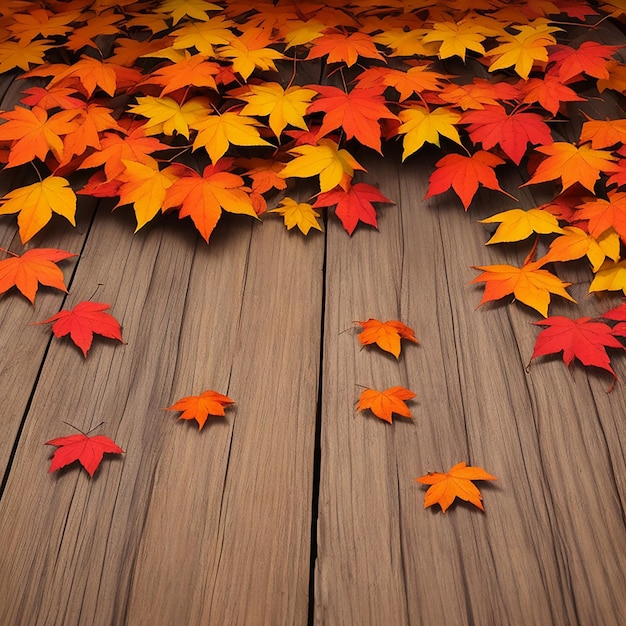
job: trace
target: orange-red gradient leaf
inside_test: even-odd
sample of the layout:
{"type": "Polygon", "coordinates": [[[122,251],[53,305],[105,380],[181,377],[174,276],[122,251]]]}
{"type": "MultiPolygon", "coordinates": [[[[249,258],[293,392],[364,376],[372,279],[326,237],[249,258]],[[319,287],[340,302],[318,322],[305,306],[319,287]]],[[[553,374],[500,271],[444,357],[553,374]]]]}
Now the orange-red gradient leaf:
{"type": "Polygon", "coordinates": [[[354,323],[361,325],[362,330],[358,336],[360,343],[363,345],[377,344],[379,348],[392,354],[398,359],[401,349],[401,339],[406,339],[414,343],[418,343],[413,330],[400,321],[394,320],[383,322],[370,317],[367,321],[358,321],[354,323]]]}
{"type": "Polygon", "coordinates": [[[371,389],[365,389],[361,394],[356,407],[358,411],[369,409],[375,416],[392,424],[392,414],[397,414],[408,418],[412,418],[411,410],[406,405],[405,400],[411,400],[417,396],[413,392],[401,386],[394,386],[383,391],[379,391],[371,389]]]}
{"type": "Polygon", "coordinates": [[[197,396],[189,396],[181,399],[171,406],[164,410],[181,411],[182,413],[178,419],[189,420],[196,420],[199,425],[199,431],[203,428],[209,416],[225,416],[225,408],[235,402],[225,395],[212,390],[207,390],[197,396]]]}

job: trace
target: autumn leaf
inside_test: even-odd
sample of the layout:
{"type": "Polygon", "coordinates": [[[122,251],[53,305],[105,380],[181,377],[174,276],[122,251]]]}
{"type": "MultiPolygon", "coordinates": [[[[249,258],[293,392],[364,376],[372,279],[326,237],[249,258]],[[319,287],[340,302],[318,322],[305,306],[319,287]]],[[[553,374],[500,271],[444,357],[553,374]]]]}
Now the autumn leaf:
{"type": "Polygon", "coordinates": [[[458,154],[447,154],[434,164],[436,168],[429,178],[429,185],[425,199],[442,193],[450,188],[454,190],[461,200],[466,211],[480,185],[510,195],[501,188],[495,175],[494,168],[504,163],[502,159],[488,152],[479,151],[470,156],[458,154]]]}
{"type": "Polygon", "coordinates": [[[419,105],[414,105],[399,112],[398,116],[402,123],[398,128],[397,133],[403,135],[403,151],[402,160],[404,160],[423,146],[425,142],[440,146],[440,136],[444,136],[462,146],[456,125],[460,122],[462,115],[446,107],[439,107],[431,110],[419,105]]]}
{"type": "Polygon", "coordinates": [[[616,119],[596,120],[588,118],[586,122],[583,123],[580,136],[580,143],[590,142],[593,149],[600,149],[609,147],[626,143],[626,119],[616,119]]]}
{"type": "Polygon", "coordinates": [[[326,207],[336,205],[335,214],[339,219],[347,232],[352,235],[359,221],[377,228],[377,222],[376,211],[373,205],[374,202],[393,203],[376,188],[366,183],[357,183],[352,185],[348,185],[346,189],[338,187],[333,190],[318,194],[312,208],[326,207]]]}
{"type": "Polygon", "coordinates": [[[362,411],[368,409],[377,417],[389,423],[393,423],[392,416],[393,413],[412,419],[412,415],[404,400],[414,399],[417,396],[413,392],[401,386],[394,386],[383,391],[379,391],[371,389],[365,389],[361,394],[356,406],[356,411],[362,411]]]}
{"type": "Polygon", "coordinates": [[[105,453],[120,454],[125,452],[113,440],[108,437],[101,435],[89,436],[82,433],[53,439],[43,444],[57,446],[48,473],[61,469],[77,460],[92,478],[99,466],[105,453]]]}
{"type": "Polygon", "coordinates": [[[51,40],[34,40],[18,41],[6,40],[0,42],[0,74],[4,74],[17,68],[27,70],[31,64],[37,65],[43,62],[45,53],[53,46],[51,40]]]}
{"type": "Polygon", "coordinates": [[[148,120],[144,128],[145,135],[156,135],[161,133],[168,135],[180,134],[189,139],[190,128],[208,116],[211,109],[207,98],[192,98],[181,104],[171,97],[139,96],[137,100],[137,104],[129,107],[128,112],[145,116],[148,120]]]}
{"type": "Polygon", "coordinates": [[[600,176],[601,172],[615,172],[619,169],[615,162],[617,158],[607,151],[592,149],[590,144],[586,143],[578,147],[570,142],[556,142],[551,145],[539,146],[534,149],[548,156],[539,165],[533,175],[523,186],[561,179],[563,191],[578,182],[592,193],[596,183],[600,176]]]}
{"type": "Polygon", "coordinates": [[[278,207],[269,211],[269,213],[277,213],[282,216],[286,227],[289,231],[296,226],[306,236],[311,228],[321,231],[322,228],[316,219],[321,215],[316,212],[311,204],[307,203],[300,203],[288,197],[284,197],[281,201],[278,207]]]}
{"type": "Polygon", "coordinates": [[[349,67],[355,65],[360,57],[380,60],[384,61],[384,59],[378,51],[370,35],[361,32],[345,33],[339,31],[335,31],[323,35],[313,40],[306,60],[319,58],[327,55],[327,63],[334,63],[343,62],[349,67]]]}
{"type": "Polygon", "coordinates": [[[480,27],[475,20],[468,19],[456,22],[448,21],[437,22],[433,23],[432,28],[423,38],[423,43],[440,42],[438,53],[439,59],[446,59],[454,56],[458,56],[464,61],[468,50],[476,52],[483,56],[486,53],[482,43],[486,38],[486,34],[482,32],[480,27]]]}
{"type": "Polygon", "coordinates": [[[596,273],[589,287],[589,293],[600,291],[617,291],[622,290],[626,296],[626,259],[618,262],[605,262],[602,266],[596,273]]]}
{"type": "Polygon", "coordinates": [[[597,272],[607,257],[615,261],[619,259],[620,247],[620,239],[617,233],[612,229],[603,232],[599,237],[595,238],[583,229],[572,226],[564,226],[563,234],[552,241],[548,251],[543,258],[545,263],[556,261],[564,262],[581,258],[586,255],[592,266],[592,272],[597,272]]]}
{"type": "Polygon", "coordinates": [[[35,323],[40,324],[52,323],[52,332],[57,337],[62,337],[69,334],[71,339],[81,350],[85,359],[92,344],[94,333],[108,338],[115,339],[123,343],[120,324],[111,314],[103,312],[110,308],[110,304],[86,301],[78,303],[71,311],[65,309],[45,320],[35,323]]]}
{"type": "Polygon", "coordinates": [[[391,320],[383,322],[373,318],[363,321],[356,321],[355,324],[361,325],[362,330],[358,336],[360,342],[363,346],[372,344],[376,344],[379,348],[392,354],[399,359],[401,348],[401,339],[405,339],[417,344],[418,342],[412,329],[401,322],[396,320],[391,320]]]}
{"type": "Polygon", "coordinates": [[[579,205],[579,210],[576,216],[582,220],[588,220],[588,228],[589,232],[593,237],[597,238],[610,228],[612,228],[617,232],[624,243],[626,243],[626,192],[608,192],[607,199],[600,198],[596,198],[587,201],[579,205]]]}
{"type": "Polygon", "coordinates": [[[25,252],[20,256],[12,252],[10,257],[0,261],[0,294],[4,293],[14,286],[33,303],[40,284],[67,292],[62,271],[56,264],[61,261],[78,255],[61,250],[45,248],[34,248],[25,252]]]}
{"type": "Polygon", "coordinates": [[[345,189],[348,185],[355,169],[365,170],[348,151],[339,147],[337,143],[330,139],[323,138],[319,140],[318,145],[306,145],[296,146],[288,152],[293,155],[297,155],[277,174],[282,178],[304,178],[319,176],[321,192],[329,191],[340,184],[345,189]]]}
{"type": "Polygon", "coordinates": [[[193,126],[198,132],[193,144],[194,151],[203,146],[214,164],[225,155],[231,144],[241,146],[267,146],[271,145],[260,136],[258,128],[262,125],[255,118],[246,116],[235,112],[226,112],[222,114],[209,115],[193,126]]]}
{"type": "Polygon", "coordinates": [[[53,212],[63,216],[75,227],[76,195],[65,178],[54,176],[49,176],[42,181],[10,191],[0,201],[0,215],[18,213],[18,224],[20,236],[22,243],[27,242],[49,222],[53,212]]]}
{"type": "Polygon", "coordinates": [[[260,28],[247,28],[240,36],[233,38],[229,44],[221,47],[217,50],[217,56],[232,60],[233,71],[240,73],[245,82],[257,68],[265,71],[270,70],[277,71],[275,61],[284,58],[282,53],[270,47],[272,40],[269,32],[260,28]]]}
{"type": "Polygon", "coordinates": [[[558,295],[572,302],[576,302],[565,289],[571,284],[561,281],[557,276],[542,268],[546,258],[535,261],[531,261],[527,258],[522,267],[518,267],[505,264],[473,267],[482,272],[479,276],[473,279],[470,283],[485,283],[485,289],[478,307],[489,301],[497,300],[511,294],[521,302],[538,311],[543,317],[547,317],[551,293],[558,295]]]}
{"type": "Polygon", "coordinates": [[[322,125],[319,131],[319,136],[324,136],[333,130],[340,128],[345,132],[347,139],[356,138],[361,144],[369,147],[381,153],[381,138],[380,119],[394,120],[398,119],[387,107],[383,96],[379,87],[367,88],[355,88],[348,93],[336,87],[330,86],[312,86],[321,95],[309,105],[307,113],[324,112],[322,125]]]}
{"type": "Polygon", "coordinates": [[[586,366],[593,366],[601,368],[607,371],[617,378],[615,373],[611,366],[609,356],[605,348],[613,348],[624,349],[624,345],[615,337],[613,330],[608,324],[586,317],[571,319],[561,316],[553,316],[533,324],[546,327],[537,336],[532,356],[531,361],[538,357],[563,352],[563,360],[568,367],[575,358],[586,366]]]}
{"type": "Polygon", "coordinates": [[[196,396],[190,396],[182,398],[164,410],[181,411],[182,413],[178,419],[189,420],[196,420],[201,431],[209,416],[224,416],[226,407],[235,402],[225,395],[212,390],[207,390],[196,396]]]}
{"type": "Polygon", "coordinates": [[[595,41],[585,41],[576,49],[568,45],[558,44],[550,48],[549,62],[554,65],[552,69],[564,83],[582,74],[600,79],[609,79],[609,74],[607,67],[607,61],[622,47],[606,45],[595,41]]]}
{"type": "Polygon", "coordinates": [[[537,208],[526,210],[517,208],[496,214],[479,221],[483,223],[500,223],[493,235],[486,244],[520,241],[525,239],[534,233],[547,234],[565,232],[559,226],[557,218],[546,211],[537,208]]]}
{"type": "Polygon", "coordinates": [[[304,130],[308,129],[304,116],[311,101],[315,96],[317,92],[312,89],[295,86],[291,86],[285,89],[277,82],[268,82],[258,85],[250,85],[248,92],[238,96],[247,103],[241,111],[241,115],[252,115],[269,116],[269,126],[278,138],[282,132],[288,125],[304,130]]]}
{"type": "Polygon", "coordinates": [[[483,148],[487,150],[499,145],[502,150],[515,164],[519,164],[526,151],[528,144],[550,145],[553,141],[550,129],[541,116],[535,113],[520,111],[507,112],[502,106],[486,106],[481,110],[469,111],[462,116],[461,124],[468,124],[467,130],[473,143],[481,143],[483,148]]]}
{"type": "Polygon", "coordinates": [[[149,76],[144,79],[143,84],[156,84],[162,87],[160,96],[167,94],[180,89],[192,86],[210,89],[214,91],[218,90],[215,77],[220,71],[220,67],[217,63],[207,60],[201,55],[192,55],[186,50],[183,57],[177,61],[152,70],[149,76]]]}
{"type": "Polygon", "coordinates": [[[199,232],[207,242],[223,211],[257,217],[241,177],[225,170],[231,161],[225,159],[206,167],[201,175],[188,168],[185,175],[180,177],[166,191],[165,198],[162,204],[162,211],[179,206],[179,218],[190,217],[199,232]]]}
{"type": "Polygon", "coordinates": [[[466,462],[461,462],[453,466],[447,473],[430,472],[423,476],[416,478],[417,482],[430,486],[425,495],[424,509],[439,503],[444,514],[457,497],[474,505],[484,511],[481,492],[471,481],[480,480],[496,480],[496,478],[479,467],[467,466],[466,462]]]}
{"type": "Polygon", "coordinates": [[[570,102],[583,101],[586,99],[578,94],[571,88],[563,84],[561,80],[555,75],[546,74],[541,78],[531,78],[520,83],[520,90],[523,97],[522,102],[531,104],[537,103],[554,116],[556,116],[563,102],[570,102]]]}

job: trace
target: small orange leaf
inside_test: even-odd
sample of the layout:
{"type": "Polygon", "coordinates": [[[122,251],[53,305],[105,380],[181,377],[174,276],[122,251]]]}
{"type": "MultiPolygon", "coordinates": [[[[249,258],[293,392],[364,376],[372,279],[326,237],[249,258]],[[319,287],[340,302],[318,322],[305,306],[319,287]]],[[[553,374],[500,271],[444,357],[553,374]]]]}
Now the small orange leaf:
{"type": "Polygon", "coordinates": [[[209,415],[216,416],[225,416],[225,407],[235,402],[225,395],[212,390],[206,390],[198,396],[194,396],[184,397],[171,406],[164,410],[183,411],[178,419],[191,420],[195,419],[198,423],[201,431],[209,415]]]}
{"type": "Polygon", "coordinates": [[[401,350],[401,339],[406,339],[415,343],[418,343],[413,330],[400,321],[392,320],[384,322],[371,318],[366,321],[356,321],[355,323],[360,325],[363,330],[358,336],[359,340],[362,345],[368,345],[374,343],[379,346],[382,350],[389,352],[398,358],[401,350]]]}
{"type": "Polygon", "coordinates": [[[467,466],[465,462],[460,462],[452,467],[447,473],[431,472],[414,480],[430,486],[425,495],[424,509],[434,504],[439,503],[444,514],[454,500],[458,497],[473,504],[483,511],[482,497],[479,490],[471,481],[476,480],[496,480],[496,477],[489,474],[480,467],[467,466]]]}
{"type": "Polygon", "coordinates": [[[415,398],[416,394],[401,386],[394,386],[383,391],[379,391],[371,389],[365,389],[361,394],[358,402],[356,408],[359,411],[370,409],[375,416],[392,424],[392,414],[394,413],[408,418],[412,418],[411,412],[404,401],[415,398]]]}

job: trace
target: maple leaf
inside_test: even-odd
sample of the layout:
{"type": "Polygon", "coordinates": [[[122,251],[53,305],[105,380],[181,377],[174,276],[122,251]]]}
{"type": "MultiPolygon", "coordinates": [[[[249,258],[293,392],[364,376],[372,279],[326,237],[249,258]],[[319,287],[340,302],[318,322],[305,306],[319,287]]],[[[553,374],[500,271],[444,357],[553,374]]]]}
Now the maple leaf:
{"type": "Polygon", "coordinates": [[[434,164],[436,168],[429,178],[429,186],[425,198],[439,194],[451,188],[455,191],[461,200],[466,211],[467,210],[480,184],[490,189],[499,191],[513,197],[501,188],[495,175],[494,168],[504,163],[502,159],[488,152],[480,150],[470,156],[458,154],[447,154],[434,164]]]}
{"type": "Polygon", "coordinates": [[[606,62],[623,46],[615,46],[605,45],[595,41],[585,41],[576,49],[566,45],[558,44],[550,48],[549,62],[554,64],[553,70],[562,82],[566,82],[575,77],[582,74],[600,79],[609,79],[609,73],[606,62]]]}
{"type": "Polygon", "coordinates": [[[484,79],[474,77],[471,83],[460,85],[453,83],[446,85],[438,95],[439,99],[447,103],[453,104],[463,110],[483,109],[487,105],[501,106],[503,101],[516,101],[520,95],[519,90],[515,87],[504,82],[494,83],[484,79]]]}
{"type": "Polygon", "coordinates": [[[309,203],[299,203],[291,198],[286,197],[281,200],[279,207],[268,211],[271,213],[277,213],[283,217],[285,225],[289,231],[296,225],[304,235],[307,235],[311,228],[321,231],[322,229],[316,218],[320,216],[309,203]]]}
{"type": "Polygon", "coordinates": [[[183,411],[178,419],[191,420],[196,420],[199,425],[199,431],[203,428],[209,416],[225,416],[225,408],[235,402],[227,396],[212,390],[207,390],[196,396],[190,396],[182,398],[164,410],[183,411]]]}
{"type": "Polygon", "coordinates": [[[626,119],[602,120],[595,120],[587,118],[589,120],[583,123],[580,136],[580,143],[591,142],[592,149],[600,149],[610,147],[618,144],[623,145],[626,141],[626,119]]]}
{"type": "Polygon", "coordinates": [[[446,107],[439,107],[432,110],[420,105],[416,105],[399,112],[398,116],[403,123],[398,127],[397,133],[403,136],[403,151],[402,160],[404,160],[423,146],[425,142],[440,146],[440,136],[444,136],[462,146],[456,126],[460,121],[462,116],[458,113],[446,107]]]}
{"type": "Polygon", "coordinates": [[[235,112],[224,112],[226,113],[207,116],[200,123],[192,125],[198,132],[193,144],[194,151],[201,147],[205,148],[212,162],[216,163],[227,151],[231,144],[241,146],[266,146],[271,145],[261,137],[257,128],[262,125],[255,118],[246,116],[235,112]]]}
{"type": "Polygon", "coordinates": [[[379,86],[381,82],[385,85],[394,88],[399,94],[398,102],[402,102],[415,94],[419,95],[426,91],[439,91],[444,89],[447,76],[431,69],[431,63],[423,63],[411,67],[405,71],[384,67],[369,68],[361,72],[357,77],[358,85],[364,88],[379,86]]]}
{"type": "Polygon", "coordinates": [[[383,391],[379,391],[372,389],[365,389],[360,396],[356,406],[357,411],[368,409],[377,417],[389,423],[393,423],[392,414],[395,413],[404,417],[412,418],[412,414],[404,401],[415,398],[416,394],[409,390],[401,386],[393,386],[383,391]]]}
{"type": "Polygon", "coordinates": [[[217,63],[208,61],[201,55],[192,56],[189,52],[185,51],[184,57],[175,62],[156,69],[152,70],[151,75],[144,79],[144,84],[156,84],[162,87],[161,96],[181,88],[187,88],[192,85],[198,87],[205,87],[217,91],[215,76],[220,72],[220,67],[217,63]]]}
{"type": "Polygon", "coordinates": [[[0,201],[0,215],[18,213],[18,224],[20,236],[22,243],[27,242],[48,223],[54,212],[66,218],[75,227],[76,196],[67,179],[55,176],[49,176],[42,181],[10,191],[0,201]]]}
{"type": "Polygon", "coordinates": [[[467,466],[466,462],[461,462],[453,466],[447,473],[430,472],[423,476],[416,478],[417,482],[430,486],[425,495],[424,509],[439,503],[444,514],[457,497],[474,505],[484,511],[481,493],[472,481],[479,480],[496,480],[496,477],[491,475],[479,467],[467,466]]]}
{"type": "Polygon", "coordinates": [[[277,174],[284,168],[284,163],[274,159],[252,158],[241,158],[236,160],[236,165],[240,166],[246,169],[244,175],[250,177],[252,181],[251,187],[254,192],[261,194],[265,193],[273,189],[280,190],[287,188],[287,182],[277,174]]]}
{"type": "Polygon", "coordinates": [[[346,189],[355,169],[365,170],[347,150],[339,148],[338,144],[330,139],[323,138],[319,140],[318,145],[301,145],[293,148],[288,152],[296,157],[288,162],[278,174],[281,178],[306,178],[319,175],[321,192],[328,191],[339,185],[346,189]]]}
{"type": "Polygon", "coordinates": [[[518,267],[504,264],[487,266],[478,266],[473,268],[482,272],[479,276],[473,279],[471,283],[485,283],[485,288],[483,296],[478,306],[490,301],[497,300],[507,295],[512,294],[520,301],[539,312],[543,317],[547,317],[551,292],[573,302],[576,302],[565,289],[570,283],[563,282],[558,277],[546,270],[540,268],[546,263],[545,258],[534,262],[529,260],[529,254],[522,267],[518,267]]]}
{"type": "Polygon", "coordinates": [[[546,263],[557,261],[568,261],[587,256],[592,265],[593,273],[597,272],[607,257],[615,261],[619,259],[620,245],[619,235],[612,229],[603,232],[597,239],[580,228],[572,226],[564,226],[562,235],[553,240],[547,253],[543,258],[546,263]]]}
{"type": "Polygon", "coordinates": [[[200,54],[209,57],[215,57],[214,45],[226,45],[233,41],[236,35],[228,28],[234,24],[232,21],[218,15],[201,22],[194,22],[181,27],[172,32],[174,39],[172,46],[175,49],[186,49],[193,48],[197,49],[200,54]]]}
{"type": "Polygon", "coordinates": [[[79,11],[67,11],[60,15],[51,15],[44,9],[34,7],[31,11],[23,13],[17,13],[12,16],[12,23],[7,25],[7,29],[19,42],[30,42],[40,36],[45,38],[55,36],[62,36],[73,30],[70,23],[78,19],[81,15],[79,11]]]}
{"type": "Polygon", "coordinates": [[[161,170],[156,160],[151,159],[145,162],[139,162],[123,160],[124,170],[118,177],[121,184],[118,191],[120,198],[117,207],[129,204],[133,205],[137,223],[136,232],[156,216],[161,209],[165,200],[167,190],[172,186],[179,176],[181,166],[171,165],[161,170]]]}
{"type": "Polygon", "coordinates": [[[56,264],[61,261],[78,255],[61,250],[45,248],[35,248],[25,252],[20,256],[10,252],[11,257],[0,261],[0,294],[4,293],[14,286],[33,303],[40,283],[67,292],[62,271],[56,264]]]}
{"type": "Polygon", "coordinates": [[[309,60],[319,58],[328,55],[327,62],[332,63],[343,62],[349,67],[355,65],[360,57],[384,61],[384,57],[378,51],[371,36],[365,33],[358,32],[348,33],[344,33],[340,31],[332,31],[312,41],[311,48],[306,59],[309,60]]]}
{"type": "Polygon", "coordinates": [[[246,82],[256,68],[266,71],[270,70],[277,71],[274,61],[284,58],[281,52],[268,47],[272,41],[270,33],[260,28],[250,28],[234,39],[227,45],[219,48],[218,55],[225,58],[232,59],[233,70],[241,75],[246,82]]]}
{"type": "Polygon", "coordinates": [[[498,144],[508,157],[518,166],[525,153],[528,143],[546,145],[553,143],[551,132],[548,126],[539,114],[513,110],[510,114],[501,106],[486,106],[481,110],[469,111],[463,115],[461,123],[469,125],[467,129],[473,144],[480,142],[487,151],[498,144]]]}
{"type": "Polygon", "coordinates": [[[375,343],[379,348],[392,354],[399,359],[401,348],[401,339],[405,339],[417,344],[418,342],[412,329],[401,322],[396,320],[391,320],[383,322],[373,318],[363,321],[356,321],[355,323],[360,325],[362,329],[358,336],[360,342],[363,346],[375,343]]]}
{"type": "Polygon", "coordinates": [[[525,81],[521,81],[520,90],[523,97],[521,102],[528,103],[537,103],[553,115],[557,114],[560,108],[562,102],[584,101],[586,99],[578,94],[572,89],[562,83],[558,76],[547,74],[540,78],[531,78],[525,81]]]}
{"type": "Polygon", "coordinates": [[[43,63],[44,55],[53,45],[50,41],[46,40],[22,41],[14,41],[9,40],[0,42],[0,75],[17,68],[27,70],[31,64],[38,65],[43,63]]]}
{"type": "Polygon", "coordinates": [[[223,210],[233,213],[249,215],[253,217],[257,217],[248,194],[245,189],[241,176],[223,170],[230,164],[230,160],[224,159],[215,164],[206,166],[201,175],[190,169],[167,189],[165,198],[162,205],[163,211],[175,207],[180,207],[179,218],[190,217],[198,230],[207,243],[209,238],[219,219],[223,210]]]}
{"type": "Polygon", "coordinates": [[[528,210],[524,210],[518,208],[499,213],[479,221],[482,223],[500,223],[494,234],[487,242],[487,244],[506,242],[520,241],[525,239],[533,233],[547,234],[565,232],[559,226],[558,221],[555,216],[546,211],[536,208],[528,210]]]}
{"type": "Polygon", "coordinates": [[[336,87],[315,85],[314,89],[321,95],[309,105],[307,113],[325,112],[322,124],[317,136],[325,136],[331,131],[341,127],[344,131],[347,139],[355,138],[361,143],[381,153],[381,133],[379,121],[383,119],[396,120],[397,116],[388,109],[379,87],[369,88],[363,88],[357,87],[348,93],[336,87]]]}
{"type": "Polygon", "coordinates": [[[563,190],[577,183],[593,192],[596,182],[600,177],[600,172],[614,172],[620,170],[615,163],[616,159],[609,151],[591,149],[590,144],[584,144],[579,147],[569,142],[556,142],[551,145],[539,146],[534,149],[548,156],[539,165],[533,175],[523,186],[561,179],[563,190]]]}
{"type": "Polygon", "coordinates": [[[67,120],[57,114],[49,117],[47,111],[39,106],[31,108],[17,107],[12,111],[5,112],[0,115],[8,121],[0,125],[0,140],[13,142],[10,148],[7,167],[13,167],[32,161],[37,158],[43,161],[50,151],[60,160],[63,152],[63,143],[61,136],[73,132],[77,126],[76,122],[67,120]]]}
{"type": "Polygon", "coordinates": [[[486,39],[486,35],[482,32],[474,20],[463,20],[456,22],[449,21],[437,22],[434,23],[431,30],[422,39],[423,43],[440,42],[438,53],[439,59],[445,59],[455,56],[459,56],[465,62],[466,51],[470,50],[478,53],[483,56],[485,52],[482,42],[486,39]]]}
{"type": "Polygon", "coordinates": [[[52,332],[57,337],[62,337],[69,334],[71,339],[81,350],[85,359],[92,344],[94,333],[108,338],[115,339],[123,343],[119,322],[111,315],[103,312],[110,308],[110,304],[86,301],[78,303],[72,310],[63,309],[58,313],[36,324],[52,323],[52,332]]]}
{"type": "Polygon", "coordinates": [[[159,10],[171,16],[175,24],[186,16],[200,21],[204,21],[210,19],[207,11],[220,11],[223,7],[205,0],[163,0],[159,7],[159,10]]]}
{"type": "Polygon", "coordinates": [[[349,185],[346,190],[340,187],[320,194],[316,198],[313,208],[324,207],[336,205],[335,214],[340,220],[345,230],[352,235],[359,221],[377,228],[377,222],[376,211],[372,203],[376,202],[393,203],[387,198],[375,187],[366,183],[358,183],[349,185]]]}
{"type": "Polygon", "coordinates": [[[58,470],[77,460],[92,478],[99,466],[105,453],[120,454],[125,452],[113,440],[108,437],[101,435],[90,436],[82,433],[53,439],[44,443],[44,445],[58,446],[54,453],[48,473],[58,470]]]}
{"type": "Polygon", "coordinates": [[[75,91],[74,89],[58,86],[54,86],[46,88],[33,86],[22,91],[23,96],[19,102],[29,107],[39,106],[47,111],[58,108],[63,109],[82,108],[85,104],[84,100],[74,97],[75,91]]]}
{"type": "Polygon", "coordinates": [[[622,290],[626,296],[626,259],[618,262],[605,262],[602,266],[596,273],[589,287],[589,293],[600,291],[617,291],[622,290]]]}
{"type": "Polygon", "coordinates": [[[626,192],[609,192],[606,200],[598,197],[587,201],[581,204],[577,213],[577,217],[582,220],[588,220],[588,228],[589,232],[592,236],[597,238],[610,228],[613,228],[619,235],[623,242],[626,242],[626,192]]]}
{"type": "Polygon", "coordinates": [[[276,137],[280,136],[285,127],[289,125],[304,130],[308,129],[304,116],[311,101],[316,94],[315,90],[292,85],[285,90],[278,82],[267,82],[259,85],[250,85],[248,92],[238,97],[247,103],[241,111],[241,115],[252,115],[269,116],[269,125],[276,137]]]}
{"type": "Polygon", "coordinates": [[[549,32],[562,29],[548,26],[541,28],[536,28],[530,25],[515,25],[512,27],[519,31],[516,35],[505,33],[498,38],[502,43],[488,52],[489,56],[495,58],[488,69],[489,72],[513,66],[517,74],[527,80],[535,62],[548,61],[548,54],[547,47],[556,43],[555,39],[549,32]]]}
{"type": "Polygon", "coordinates": [[[190,128],[206,117],[211,109],[208,98],[199,97],[190,99],[182,104],[169,97],[142,96],[137,98],[137,104],[129,107],[128,112],[145,116],[149,121],[144,127],[145,135],[155,135],[161,133],[168,135],[172,135],[176,132],[188,139],[190,128]]]}
{"type": "Polygon", "coordinates": [[[578,359],[583,365],[599,367],[609,372],[616,378],[616,374],[612,368],[606,348],[615,348],[624,349],[623,345],[615,336],[612,329],[608,324],[594,320],[588,317],[573,319],[561,316],[555,316],[533,323],[536,325],[545,326],[536,339],[531,361],[538,357],[563,352],[563,360],[568,367],[574,359],[578,359]]]}

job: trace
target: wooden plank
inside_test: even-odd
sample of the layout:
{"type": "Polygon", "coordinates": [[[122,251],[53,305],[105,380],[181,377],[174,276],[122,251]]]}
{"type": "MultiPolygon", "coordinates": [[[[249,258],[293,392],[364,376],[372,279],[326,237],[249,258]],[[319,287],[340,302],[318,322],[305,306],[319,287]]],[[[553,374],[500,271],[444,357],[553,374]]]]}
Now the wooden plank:
{"type": "Polygon", "coordinates": [[[100,282],[99,299],[112,303],[112,311],[123,324],[126,347],[97,342],[86,361],[67,342],[52,343],[23,431],[0,508],[0,536],[5,537],[0,564],[0,623],[64,624],[148,624],[246,622],[301,623],[306,619],[309,564],[311,490],[318,367],[323,238],[287,236],[278,220],[252,225],[242,217],[225,224],[208,248],[174,220],[132,236],[131,219],[99,214],[75,278],[71,301],[87,297],[100,282]],[[93,481],[77,467],[46,475],[48,452],[41,443],[68,430],[61,418],[85,430],[105,420],[99,431],[112,437],[127,451],[123,458],[107,458],[93,481]],[[212,421],[202,432],[161,410],[179,397],[198,393],[210,387],[232,396],[238,402],[225,418],[212,421]]]}
{"type": "MultiPolygon", "coordinates": [[[[369,165],[387,196],[396,199],[399,206],[382,209],[379,232],[361,227],[350,240],[332,222],[328,228],[326,310],[322,396],[322,452],[315,609],[315,623],[472,624],[526,624],[623,623],[626,618],[624,496],[624,436],[620,436],[624,389],[606,395],[609,380],[574,368],[572,375],[557,360],[525,370],[536,334],[527,325],[538,317],[521,305],[494,304],[475,311],[482,289],[468,283],[476,274],[471,265],[504,262],[501,253],[485,249],[486,233],[473,220],[503,210],[502,197],[492,191],[479,194],[480,214],[466,215],[450,195],[423,202],[431,156],[411,160],[400,176],[391,157],[369,165]],[[467,505],[456,506],[445,515],[423,508],[424,488],[412,480],[427,471],[441,471],[462,460],[484,467],[500,479],[494,484],[482,484],[487,514],[467,505]],[[345,332],[356,319],[399,319],[415,328],[421,346],[407,345],[399,361],[375,350],[361,350],[354,332],[345,332]],[[393,425],[353,411],[359,384],[381,389],[401,383],[417,393],[413,420],[397,419],[393,425]]],[[[600,305],[590,298],[578,309],[557,303],[554,309],[576,317],[600,305]]],[[[527,250],[512,245],[509,253],[519,264],[527,250]]],[[[522,181],[510,178],[512,190],[522,181]]],[[[525,190],[521,201],[533,202],[525,190]]]]}

